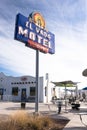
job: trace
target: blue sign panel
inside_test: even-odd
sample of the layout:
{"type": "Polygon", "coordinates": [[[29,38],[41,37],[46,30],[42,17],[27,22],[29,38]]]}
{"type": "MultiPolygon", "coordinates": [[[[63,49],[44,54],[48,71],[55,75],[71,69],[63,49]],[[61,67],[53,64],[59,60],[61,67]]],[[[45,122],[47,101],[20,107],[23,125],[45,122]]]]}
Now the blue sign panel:
{"type": "Polygon", "coordinates": [[[16,18],[15,33],[15,39],[24,43],[25,43],[25,45],[34,49],[37,49],[41,51],[41,52],[53,54],[55,53],[55,38],[54,34],[50,33],[52,32],[46,31],[46,29],[42,28],[41,27],[37,25],[26,17],[21,14],[17,14],[16,18]]]}

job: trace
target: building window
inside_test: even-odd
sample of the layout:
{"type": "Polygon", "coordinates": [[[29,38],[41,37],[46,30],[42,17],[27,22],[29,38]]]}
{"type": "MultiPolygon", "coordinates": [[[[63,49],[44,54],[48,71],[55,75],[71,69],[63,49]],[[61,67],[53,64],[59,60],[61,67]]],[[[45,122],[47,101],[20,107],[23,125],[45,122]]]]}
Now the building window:
{"type": "Polygon", "coordinates": [[[35,96],[35,87],[30,87],[30,96],[35,96]]]}
{"type": "Polygon", "coordinates": [[[18,87],[13,87],[12,90],[12,95],[17,96],[18,96],[18,87]]]}

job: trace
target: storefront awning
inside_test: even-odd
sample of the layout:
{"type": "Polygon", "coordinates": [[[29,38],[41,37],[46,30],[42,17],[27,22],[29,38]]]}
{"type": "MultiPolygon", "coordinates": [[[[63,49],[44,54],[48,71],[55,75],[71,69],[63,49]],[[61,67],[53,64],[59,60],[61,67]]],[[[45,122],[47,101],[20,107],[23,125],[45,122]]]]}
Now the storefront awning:
{"type": "Polygon", "coordinates": [[[67,87],[75,87],[75,85],[78,85],[76,84],[80,82],[74,82],[70,80],[67,81],[55,82],[51,82],[56,86],[57,86],[61,87],[59,86],[64,87],[66,86],[67,87]]]}
{"type": "Polygon", "coordinates": [[[87,87],[85,87],[81,90],[87,90],[87,87]]]}

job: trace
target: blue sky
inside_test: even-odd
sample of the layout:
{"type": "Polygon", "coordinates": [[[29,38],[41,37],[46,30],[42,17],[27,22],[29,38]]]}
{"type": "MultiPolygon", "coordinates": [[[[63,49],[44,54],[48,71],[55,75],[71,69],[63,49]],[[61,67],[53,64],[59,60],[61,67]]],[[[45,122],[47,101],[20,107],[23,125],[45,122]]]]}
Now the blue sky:
{"type": "Polygon", "coordinates": [[[87,78],[82,76],[82,72],[86,67],[87,69],[87,59],[86,61],[87,55],[87,0],[40,0],[42,1],[36,0],[2,0],[0,3],[0,72],[4,72],[6,75],[19,76],[24,75],[28,75],[35,76],[36,59],[36,51],[27,47],[22,43],[15,40],[14,39],[15,20],[17,12],[18,13],[20,13],[28,17],[31,12],[36,11],[41,13],[44,18],[46,22],[46,29],[55,34],[55,54],[52,55],[48,54],[39,53],[39,76],[43,76],[47,73],[49,73],[50,79],[52,81],[61,81],[70,80],[78,82],[82,82],[78,86],[83,87],[87,85],[87,78]]]}

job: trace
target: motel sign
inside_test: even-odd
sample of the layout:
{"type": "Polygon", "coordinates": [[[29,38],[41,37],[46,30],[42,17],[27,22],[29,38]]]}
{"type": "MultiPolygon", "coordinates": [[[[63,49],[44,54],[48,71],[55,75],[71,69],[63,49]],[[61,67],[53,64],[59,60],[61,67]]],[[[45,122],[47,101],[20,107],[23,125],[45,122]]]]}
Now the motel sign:
{"type": "Polygon", "coordinates": [[[55,38],[54,34],[53,34],[50,32],[46,30],[45,25],[45,21],[41,15],[40,13],[36,12],[32,13],[28,16],[30,17],[26,17],[19,13],[16,16],[15,34],[15,39],[24,43],[25,43],[25,45],[31,48],[40,50],[41,52],[46,53],[54,54],[55,52],[55,38]]]}

